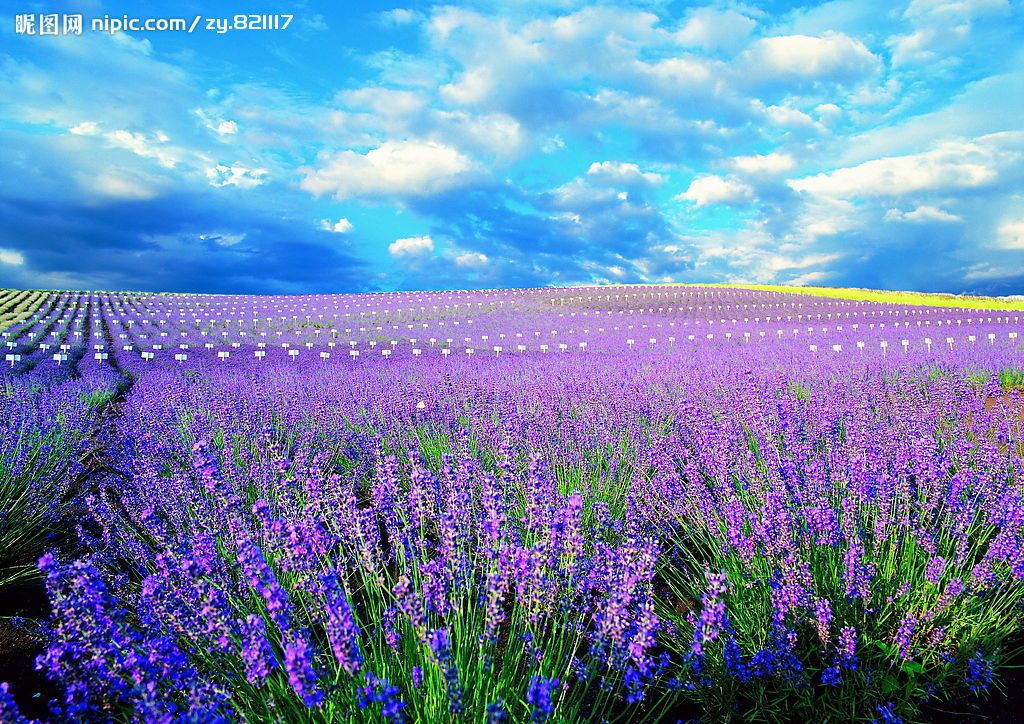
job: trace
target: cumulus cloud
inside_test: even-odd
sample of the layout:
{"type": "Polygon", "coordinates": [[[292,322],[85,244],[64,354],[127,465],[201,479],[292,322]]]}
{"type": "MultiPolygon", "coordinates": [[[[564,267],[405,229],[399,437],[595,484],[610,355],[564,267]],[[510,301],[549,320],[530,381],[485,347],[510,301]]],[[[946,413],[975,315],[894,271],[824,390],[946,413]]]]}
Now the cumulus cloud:
{"type": "Polygon", "coordinates": [[[891,49],[893,66],[900,67],[914,64],[937,63],[944,65],[955,65],[961,62],[959,50],[969,46],[977,22],[996,18],[1010,14],[1012,10],[1008,0],[912,0],[903,15],[913,28],[912,32],[891,36],[886,43],[891,49]]]}
{"type": "Polygon", "coordinates": [[[70,134],[87,136],[96,135],[99,133],[99,125],[95,122],[89,121],[85,121],[72,126],[69,130],[70,134]]]}
{"type": "Polygon", "coordinates": [[[955,19],[967,19],[993,13],[1003,14],[1010,10],[1009,0],[912,0],[904,13],[904,17],[909,18],[932,17],[951,17],[955,19]]]}
{"type": "Polygon", "coordinates": [[[675,39],[683,45],[700,47],[707,50],[722,49],[731,50],[743,43],[757,24],[755,20],[735,10],[730,9],[720,10],[712,7],[696,8],[688,14],[686,22],[675,34],[675,39]]]}
{"type": "Polygon", "coordinates": [[[344,234],[353,230],[354,226],[347,218],[342,217],[336,221],[332,221],[325,219],[321,221],[321,227],[323,230],[335,233],[344,234]]]}
{"type": "Polygon", "coordinates": [[[753,196],[753,189],[747,184],[735,179],[725,178],[715,175],[704,175],[696,178],[692,181],[686,191],[676,196],[675,200],[691,201],[699,207],[711,204],[729,204],[749,201],[753,196]]]}
{"type": "Polygon", "coordinates": [[[1008,278],[1017,278],[1024,277],[1024,266],[1019,266],[1008,268],[1005,266],[997,265],[987,262],[981,262],[971,265],[963,270],[963,279],[970,282],[1004,280],[1008,278]]]}
{"type": "MultiPolygon", "coordinates": [[[[926,191],[960,190],[982,187],[995,181],[998,176],[998,165],[1020,157],[1020,153],[1011,148],[1001,149],[999,134],[971,141],[963,140],[948,141],[931,150],[920,153],[876,159],[854,166],[790,181],[789,186],[796,191],[822,196],[843,197],[899,196],[926,191]]],[[[1014,145],[1012,137],[1005,137],[1010,146],[1014,145]]]]}
{"type": "Polygon", "coordinates": [[[890,221],[916,223],[954,223],[963,221],[962,217],[951,213],[933,205],[920,205],[909,211],[905,211],[895,208],[888,209],[884,216],[885,220],[890,221]]]}
{"type": "Polygon", "coordinates": [[[439,111],[433,111],[431,118],[437,123],[436,134],[479,154],[505,160],[516,157],[526,139],[521,124],[509,115],[503,113],[473,114],[462,111],[439,111]]]}
{"type": "Polygon", "coordinates": [[[112,169],[106,172],[95,175],[84,173],[78,174],[76,178],[77,182],[90,196],[93,201],[99,199],[114,201],[135,201],[152,199],[159,195],[164,185],[163,181],[146,174],[124,169],[112,169]]]}
{"type": "Polygon", "coordinates": [[[796,131],[824,132],[825,128],[820,122],[816,121],[808,114],[796,108],[786,105],[765,105],[759,100],[755,100],[752,106],[755,113],[762,115],[770,125],[796,131]]]}
{"type": "Polygon", "coordinates": [[[844,82],[861,79],[880,68],[880,60],[861,41],[840,33],[829,32],[819,37],[804,35],[786,35],[763,38],[755,42],[740,58],[748,70],[762,77],[786,77],[828,80],[844,82]]]}
{"type": "Polygon", "coordinates": [[[467,252],[459,254],[455,258],[455,264],[461,267],[479,269],[487,266],[489,262],[489,258],[485,254],[478,252],[467,252]]]}
{"type": "Polygon", "coordinates": [[[169,145],[170,137],[158,130],[150,134],[119,129],[104,132],[99,123],[92,121],[84,121],[68,128],[69,135],[102,138],[108,147],[126,150],[140,157],[152,159],[165,169],[172,169],[188,157],[195,155],[180,147],[169,145]]]}
{"type": "Polygon", "coordinates": [[[772,152],[767,154],[759,155],[738,156],[732,159],[732,163],[737,170],[751,174],[778,174],[791,170],[795,164],[793,157],[788,153],[778,152],[772,152]]]}
{"type": "Polygon", "coordinates": [[[432,238],[427,235],[422,236],[402,238],[396,240],[388,246],[388,250],[392,257],[399,258],[419,257],[428,254],[433,251],[435,247],[432,238]]]}
{"type": "Polygon", "coordinates": [[[865,223],[864,212],[850,201],[826,197],[813,197],[791,212],[794,216],[789,232],[782,237],[788,242],[800,245],[806,245],[817,241],[824,237],[834,237],[842,233],[861,227],[865,223]]]}
{"type": "Polygon", "coordinates": [[[424,18],[420,12],[406,8],[395,8],[379,13],[378,17],[383,24],[393,26],[402,26],[412,24],[420,21],[424,18]]]}
{"type": "MultiPolygon", "coordinates": [[[[521,284],[655,280],[693,272],[692,280],[768,277],[797,283],[824,279],[857,285],[961,285],[969,272],[991,289],[1021,286],[1009,273],[1021,251],[1019,190],[1024,187],[1024,143],[982,135],[1019,127],[1018,5],[1004,0],[909,0],[894,12],[881,12],[861,0],[792,9],[716,4],[673,12],[662,2],[635,8],[577,5],[559,0],[528,8],[521,3],[426,6],[374,14],[362,27],[388,49],[351,59],[328,96],[307,70],[323,59],[300,45],[279,52],[296,73],[225,77],[180,55],[157,53],[148,41],[94,35],[74,43],[22,44],[0,61],[0,97],[18,99],[2,109],[0,172],[19,181],[0,193],[0,214],[44,206],[43,200],[72,198],[78,223],[87,227],[104,210],[123,219],[126,236],[178,251],[190,245],[223,260],[255,259],[304,235],[312,252],[295,255],[310,271],[291,270],[286,284],[321,284],[323,254],[363,254],[368,264],[344,284],[435,286],[451,283],[521,284]],[[353,230],[331,198],[356,200],[376,209],[360,229],[360,250],[339,242],[353,230]],[[172,228],[151,229],[160,220],[142,210],[178,211],[185,199],[202,199],[212,211],[200,221],[178,214],[172,228]],[[217,217],[227,204],[240,205],[233,221],[217,217]],[[117,77],[118,84],[96,85],[95,77],[117,77]],[[839,260],[830,256],[852,247],[859,251],[839,260]],[[699,255],[719,243],[728,253],[699,255]],[[927,73],[908,66],[928,61],[927,73]],[[250,227],[250,217],[273,233],[250,227]]],[[[19,239],[85,239],[81,234],[50,231],[57,215],[40,213],[5,245],[23,250],[34,266],[47,258],[19,239]]],[[[125,275],[80,277],[130,287],[129,268],[143,263],[122,249],[102,259],[123,269],[125,275]]],[[[261,264],[273,276],[281,264],[253,261],[230,284],[254,289],[261,264]]],[[[96,251],[118,226],[113,224],[81,246],[96,251]]],[[[333,284],[352,259],[331,266],[333,284]]],[[[212,272],[203,283],[225,287],[212,272]]],[[[158,277],[181,287],[181,276],[158,277]]],[[[8,263],[7,278],[22,279],[8,263]]]]}
{"type": "Polygon", "coordinates": [[[0,248],[0,263],[6,264],[6,265],[19,266],[23,265],[25,261],[24,255],[18,251],[5,248],[0,248]]]}
{"type": "Polygon", "coordinates": [[[319,169],[305,169],[305,176],[300,184],[301,188],[317,196],[328,194],[339,200],[355,197],[390,196],[423,196],[445,191],[467,181],[474,169],[473,162],[454,147],[433,141],[388,141],[364,154],[348,150],[327,156],[319,169]]]}
{"type": "Polygon", "coordinates": [[[192,111],[202,122],[205,127],[219,135],[232,135],[236,134],[238,130],[238,126],[236,122],[232,120],[221,119],[213,117],[201,108],[197,108],[192,111]]]}
{"type": "Polygon", "coordinates": [[[820,285],[830,277],[829,272],[819,270],[798,275],[787,280],[786,284],[794,286],[801,286],[820,285]]]}
{"type": "Polygon", "coordinates": [[[426,96],[418,91],[414,91],[375,86],[366,86],[359,88],[341,91],[337,95],[337,99],[350,107],[369,110],[381,117],[402,117],[411,116],[421,111],[426,107],[428,100],[426,96]]]}
{"type": "Polygon", "coordinates": [[[180,162],[182,155],[181,150],[165,145],[169,137],[159,132],[148,136],[142,133],[135,133],[122,129],[103,134],[109,144],[114,147],[128,150],[139,156],[155,159],[161,166],[170,169],[180,162]]]}
{"type": "Polygon", "coordinates": [[[205,170],[210,186],[221,187],[234,186],[240,188],[247,189],[262,185],[268,172],[267,169],[257,168],[251,168],[238,164],[229,165],[223,164],[218,164],[205,170]]]}
{"type": "Polygon", "coordinates": [[[640,171],[638,164],[608,161],[592,163],[587,172],[587,176],[595,182],[610,185],[632,186],[637,185],[658,185],[664,182],[665,177],[657,173],[640,171]]]}
{"type": "Polygon", "coordinates": [[[1024,250],[1024,219],[1007,219],[998,226],[996,235],[997,245],[1002,249],[1024,250]]]}

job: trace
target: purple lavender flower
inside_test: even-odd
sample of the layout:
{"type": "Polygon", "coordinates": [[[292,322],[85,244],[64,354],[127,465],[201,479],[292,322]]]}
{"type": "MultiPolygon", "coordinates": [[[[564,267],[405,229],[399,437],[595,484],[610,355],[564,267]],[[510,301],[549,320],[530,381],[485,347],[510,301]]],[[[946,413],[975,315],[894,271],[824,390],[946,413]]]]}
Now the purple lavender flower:
{"type": "Polygon", "coordinates": [[[391,722],[399,723],[406,721],[403,712],[407,705],[400,697],[400,689],[396,686],[390,684],[386,678],[376,676],[371,672],[367,672],[365,678],[366,684],[361,689],[357,702],[360,709],[365,709],[373,703],[381,703],[381,714],[391,722]]]}
{"type": "Polygon", "coordinates": [[[552,691],[558,687],[561,683],[558,678],[548,679],[536,674],[531,680],[527,690],[526,701],[532,708],[531,720],[536,723],[544,722],[553,714],[555,705],[552,699],[552,691]]]}
{"type": "Polygon", "coordinates": [[[834,687],[840,685],[843,681],[840,667],[836,666],[831,666],[822,670],[820,675],[821,681],[824,685],[834,687]]]}
{"type": "Polygon", "coordinates": [[[324,693],[317,684],[318,677],[314,667],[312,650],[305,637],[294,631],[289,634],[284,646],[285,668],[288,674],[289,684],[307,707],[314,708],[319,706],[327,699],[324,693]]]}
{"type": "Polygon", "coordinates": [[[327,634],[336,660],[349,675],[353,675],[362,665],[362,657],[359,644],[360,631],[346,593],[335,575],[329,574],[322,577],[322,588],[327,618],[327,634]]]}
{"type": "Polygon", "coordinates": [[[991,661],[983,656],[982,652],[979,649],[968,661],[967,670],[965,679],[969,689],[972,693],[977,694],[987,691],[994,677],[994,667],[991,661]]]}
{"type": "Polygon", "coordinates": [[[926,568],[925,577],[928,582],[934,585],[938,585],[946,569],[946,560],[940,556],[936,556],[930,560],[926,568]]]}
{"type": "Polygon", "coordinates": [[[911,648],[911,639],[915,631],[918,624],[918,620],[914,615],[907,613],[902,619],[900,625],[893,638],[893,642],[897,648],[897,654],[900,658],[905,660],[911,658],[913,652],[911,648]]]}
{"type": "Polygon", "coordinates": [[[639,607],[638,618],[635,626],[636,630],[627,648],[630,657],[641,674],[648,674],[652,668],[649,653],[655,643],[655,636],[660,628],[660,620],[654,612],[654,603],[652,595],[645,595],[639,607]]]}
{"type": "Polygon", "coordinates": [[[858,662],[856,654],[857,638],[857,632],[855,628],[851,626],[841,628],[837,648],[839,662],[843,669],[856,670],[858,662]]]}
{"type": "Polygon", "coordinates": [[[750,681],[752,677],[752,673],[749,666],[743,660],[742,653],[734,632],[730,626],[724,645],[724,659],[728,673],[741,683],[746,683],[750,681]]]}
{"type": "Polygon", "coordinates": [[[242,633],[242,658],[246,666],[246,679],[252,686],[259,686],[269,675],[276,664],[268,641],[265,632],[265,624],[262,618],[250,613],[239,627],[242,633]]]}
{"type": "Polygon", "coordinates": [[[508,720],[508,714],[506,710],[504,701],[499,698],[494,702],[487,705],[486,710],[487,724],[505,724],[508,720]]]}
{"type": "Polygon", "coordinates": [[[723,597],[728,590],[726,573],[714,574],[709,571],[705,573],[707,588],[701,599],[702,610],[695,626],[691,648],[694,654],[698,656],[702,656],[704,645],[717,639],[720,632],[728,623],[725,604],[723,597]]]}
{"type": "Polygon", "coordinates": [[[873,724],[902,724],[902,720],[895,712],[893,702],[889,702],[884,705],[877,705],[875,710],[879,713],[880,719],[873,720],[873,724]]]}
{"type": "Polygon", "coordinates": [[[29,724],[29,720],[22,715],[16,702],[10,692],[10,687],[8,683],[4,682],[0,684],[0,721],[7,722],[10,724],[29,724]]]}
{"type": "Polygon", "coordinates": [[[462,702],[463,692],[459,682],[458,673],[451,647],[451,642],[447,630],[443,629],[438,629],[431,632],[428,636],[427,641],[431,651],[435,657],[444,674],[449,701],[449,706],[452,713],[457,714],[464,712],[464,706],[462,702]]]}
{"type": "Polygon", "coordinates": [[[830,628],[833,616],[831,604],[829,600],[825,598],[820,598],[815,601],[814,606],[814,622],[819,638],[823,644],[828,644],[830,639],[830,628]]]}

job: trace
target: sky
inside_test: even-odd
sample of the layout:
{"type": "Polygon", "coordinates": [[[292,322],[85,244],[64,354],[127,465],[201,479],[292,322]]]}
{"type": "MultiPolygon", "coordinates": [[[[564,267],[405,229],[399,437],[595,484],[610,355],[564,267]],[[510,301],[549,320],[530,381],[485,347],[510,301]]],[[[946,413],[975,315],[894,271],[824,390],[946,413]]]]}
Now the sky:
{"type": "Polygon", "coordinates": [[[666,282],[735,282],[863,287],[1003,295],[1024,293],[1024,0],[915,0],[885,4],[864,0],[813,3],[579,3],[568,0],[498,0],[450,5],[387,3],[245,2],[244,12],[293,17],[283,30],[232,27],[243,3],[71,2],[45,4],[18,0],[0,18],[0,287],[278,294],[666,282]],[[194,32],[103,31],[92,22],[129,17],[198,19],[194,32]],[[82,14],[82,35],[62,33],[65,14],[82,14]],[[59,5],[58,35],[38,32],[59,5]]]}

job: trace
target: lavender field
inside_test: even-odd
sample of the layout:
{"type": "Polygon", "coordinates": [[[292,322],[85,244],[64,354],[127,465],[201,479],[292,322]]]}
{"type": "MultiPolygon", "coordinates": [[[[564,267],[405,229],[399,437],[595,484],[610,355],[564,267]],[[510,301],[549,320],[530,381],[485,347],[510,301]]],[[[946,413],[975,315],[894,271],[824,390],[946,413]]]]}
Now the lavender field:
{"type": "Polygon", "coordinates": [[[343,721],[347,722],[924,721],[1012,717],[1006,693],[1024,646],[1024,398],[1024,312],[899,305],[776,292],[704,287],[592,287],[588,288],[276,297],[67,292],[33,296],[36,307],[4,331],[0,531],[0,717],[1,721],[343,721]]]}

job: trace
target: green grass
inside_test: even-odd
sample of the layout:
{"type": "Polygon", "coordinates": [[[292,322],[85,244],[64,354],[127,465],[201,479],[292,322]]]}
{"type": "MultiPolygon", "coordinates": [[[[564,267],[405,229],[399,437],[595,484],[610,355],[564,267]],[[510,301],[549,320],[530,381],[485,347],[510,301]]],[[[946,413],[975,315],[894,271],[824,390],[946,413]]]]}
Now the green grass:
{"type": "Polygon", "coordinates": [[[882,290],[804,286],[743,284],[717,284],[655,285],[651,286],[699,286],[721,288],[731,288],[782,292],[837,299],[908,305],[954,307],[968,309],[977,309],[1007,311],[1024,311],[1024,300],[1005,300],[992,297],[882,290]]]}
{"type": "Polygon", "coordinates": [[[33,290],[24,291],[1,289],[2,298],[0,302],[0,331],[4,331],[28,320],[46,301],[49,297],[49,293],[33,290]]]}

